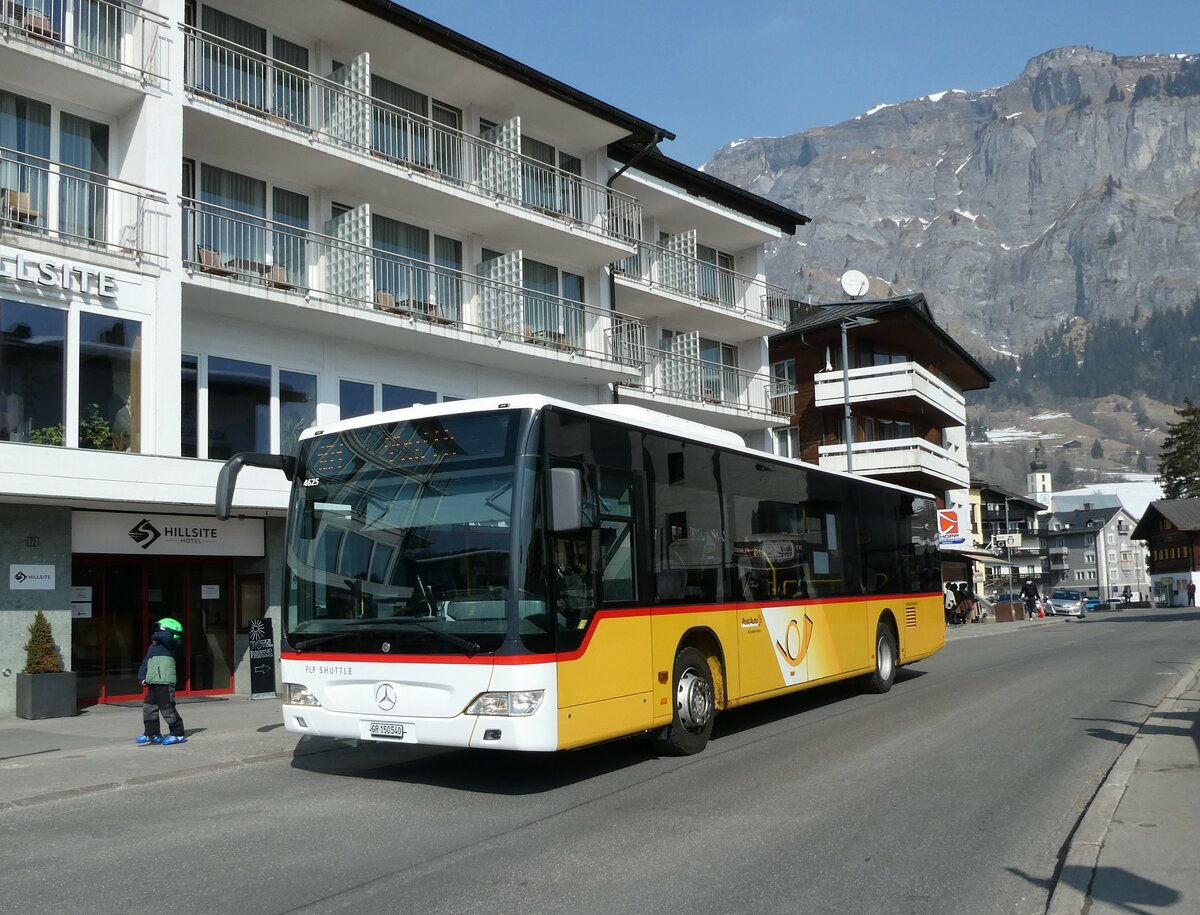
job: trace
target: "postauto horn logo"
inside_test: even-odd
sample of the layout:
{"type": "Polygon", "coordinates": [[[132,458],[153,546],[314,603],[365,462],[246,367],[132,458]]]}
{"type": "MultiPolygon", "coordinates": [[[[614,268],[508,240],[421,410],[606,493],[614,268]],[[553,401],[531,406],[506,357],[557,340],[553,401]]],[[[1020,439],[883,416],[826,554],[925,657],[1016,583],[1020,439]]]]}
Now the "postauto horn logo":
{"type": "Polygon", "coordinates": [[[130,529],[129,536],[145,550],[160,538],[161,534],[152,524],[148,519],[142,519],[130,529]]]}

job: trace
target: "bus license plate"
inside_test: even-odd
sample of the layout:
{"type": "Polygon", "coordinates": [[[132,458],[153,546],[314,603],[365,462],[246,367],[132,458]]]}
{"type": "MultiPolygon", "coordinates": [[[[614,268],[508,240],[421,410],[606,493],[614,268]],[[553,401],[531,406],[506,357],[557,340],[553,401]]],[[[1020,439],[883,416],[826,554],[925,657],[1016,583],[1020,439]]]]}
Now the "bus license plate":
{"type": "Polygon", "coordinates": [[[378,736],[396,738],[402,738],[405,733],[405,728],[403,724],[376,722],[369,723],[369,734],[373,736],[378,736]]]}

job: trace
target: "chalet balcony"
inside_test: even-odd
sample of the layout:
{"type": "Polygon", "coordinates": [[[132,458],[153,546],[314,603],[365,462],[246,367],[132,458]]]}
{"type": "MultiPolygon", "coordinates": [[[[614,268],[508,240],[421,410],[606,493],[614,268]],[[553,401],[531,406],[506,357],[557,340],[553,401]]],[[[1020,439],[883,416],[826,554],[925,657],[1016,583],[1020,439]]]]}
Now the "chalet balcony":
{"type": "Polygon", "coordinates": [[[0,147],[0,231],[15,243],[18,238],[40,238],[68,246],[159,263],[165,262],[170,208],[165,195],[121,180],[5,147],[0,147]]]}
{"type": "Polygon", "coordinates": [[[781,424],[790,416],[790,386],[776,381],[767,375],[719,365],[700,359],[645,347],[637,356],[644,361],[640,379],[624,382],[621,389],[621,399],[628,402],[645,401],[647,406],[679,413],[702,422],[713,422],[717,416],[741,417],[744,421],[732,423],[743,430],[781,424]]]}
{"type": "Polygon", "coordinates": [[[167,84],[163,43],[170,26],[167,20],[138,6],[114,0],[6,0],[0,6],[0,33],[6,45],[40,57],[58,58],[60,62],[105,77],[114,76],[146,86],[161,87],[167,84]]]}
{"type": "MultiPolygon", "coordinates": [[[[869,476],[880,476],[917,489],[944,488],[966,488],[969,484],[969,471],[965,462],[952,457],[948,451],[919,438],[854,442],[852,468],[854,473],[869,476]]],[[[844,444],[821,445],[818,453],[821,468],[846,471],[846,449],[844,444]]]]}
{"type": "MultiPolygon", "coordinates": [[[[922,408],[934,411],[939,425],[965,425],[966,414],[963,394],[915,362],[902,363],[851,369],[849,375],[851,404],[888,402],[903,406],[911,412],[917,412],[922,408]]],[[[844,406],[844,378],[841,370],[819,372],[815,376],[815,405],[819,408],[844,406]]]]}
{"type": "Polygon", "coordinates": [[[700,259],[653,244],[638,242],[636,254],[613,264],[613,270],[619,285],[625,288],[646,293],[638,312],[647,316],[686,312],[689,320],[703,322],[694,329],[720,336],[737,336],[722,333],[723,328],[716,323],[722,318],[733,317],[747,325],[746,330],[752,333],[771,332],[786,328],[790,315],[787,292],[758,278],[737,273],[700,259]],[[712,318],[694,314],[695,307],[712,313],[712,318]],[[705,320],[713,324],[713,329],[703,326],[705,320]]]}
{"type": "MultiPolygon", "coordinates": [[[[404,206],[420,215],[450,219],[481,234],[497,231],[496,205],[527,223],[523,226],[499,226],[522,248],[535,227],[542,247],[554,244],[553,235],[592,239],[591,259],[607,253],[596,265],[627,254],[641,230],[641,207],[636,199],[578,175],[520,154],[520,136],[514,129],[493,142],[387,103],[347,84],[350,78],[321,77],[188,26],[181,26],[185,36],[186,88],[191,104],[250,125],[257,134],[240,142],[247,148],[264,149],[263,130],[290,141],[289,157],[303,156],[309,148],[351,157],[412,183],[401,196],[404,206]]],[[[364,179],[379,184],[378,177],[369,175],[364,179]]]]}
{"type": "MultiPolygon", "coordinates": [[[[192,283],[215,291],[228,290],[263,301],[264,316],[268,313],[267,302],[326,310],[331,306],[367,312],[391,326],[476,348],[470,358],[480,361],[477,349],[480,344],[507,354],[494,363],[526,364],[530,355],[566,362],[572,378],[583,364],[612,371],[614,381],[634,376],[641,372],[640,353],[644,351],[645,326],[635,318],[550,294],[538,292],[308,230],[302,227],[186,198],[182,202],[184,227],[183,262],[192,283]]],[[[369,343],[380,332],[374,323],[362,334],[369,343]]],[[[236,303],[228,302],[225,311],[246,316],[236,303]]],[[[344,321],[338,321],[338,332],[348,331],[344,321]]],[[[432,354],[445,344],[430,343],[432,354]]]]}

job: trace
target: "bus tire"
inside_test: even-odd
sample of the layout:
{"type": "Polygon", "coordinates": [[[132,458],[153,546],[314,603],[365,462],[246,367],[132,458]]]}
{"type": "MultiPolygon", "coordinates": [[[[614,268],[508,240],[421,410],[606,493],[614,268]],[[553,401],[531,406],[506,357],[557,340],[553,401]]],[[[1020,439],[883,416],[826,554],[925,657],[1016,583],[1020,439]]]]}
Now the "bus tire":
{"type": "Polygon", "coordinates": [[[677,653],[673,667],[673,721],[662,732],[659,738],[660,749],[667,755],[685,756],[702,752],[710,737],[716,712],[714,683],[708,660],[702,652],[692,647],[683,647],[677,653]]]}
{"type": "Polygon", "coordinates": [[[862,684],[864,691],[879,694],[887,693],[894,683],[897,667],[898,651],[895,634],[887,623],[881,619],[877,625],[875,649],[875,673],[863,677],[862,684]]]}

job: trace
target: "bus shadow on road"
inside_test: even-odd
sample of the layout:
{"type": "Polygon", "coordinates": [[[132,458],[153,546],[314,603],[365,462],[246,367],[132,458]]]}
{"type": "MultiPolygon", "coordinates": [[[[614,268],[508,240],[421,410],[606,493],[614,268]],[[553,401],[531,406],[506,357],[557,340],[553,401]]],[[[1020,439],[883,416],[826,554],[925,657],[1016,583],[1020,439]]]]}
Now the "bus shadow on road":
{"type": "Polygon", "coordinates": [[[334,776],[426,785],[474,793],[516,796],[543,793],[650,761],[659,756],[652,741],[633,737],[572,751],[554,753],[470,750],[363,743],[357,746],[347,741],[330,741],[320,748],[298,746],[292,760],[293,769],[334,776]]]}
{"type": "MultiPolygon", "coordinates": [[[[660,759],[658,747],[648,735],[625,738],[576,750],[554,753],[467,750],[347,741],[328,738],[302,737],[290,762],[293,769],[326,775],[390,782],[419,784],[475,793],[517,796],[547,792],[660,759]]],[[[726,711],[716,718],[710,750],[718,750],[722,739],[842,702],[862,694],[853,681],[844,681],[726,711]]],[[[897,672],[895,689],[922,676],[923,672],[903,668],[897,672]]]]}

